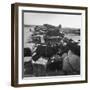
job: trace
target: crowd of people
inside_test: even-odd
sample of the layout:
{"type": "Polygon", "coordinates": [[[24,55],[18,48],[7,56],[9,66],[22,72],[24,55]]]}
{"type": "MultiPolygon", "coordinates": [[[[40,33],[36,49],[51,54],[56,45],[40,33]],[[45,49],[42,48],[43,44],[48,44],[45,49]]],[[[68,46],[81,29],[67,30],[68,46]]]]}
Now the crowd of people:
{"type": "MultiPolygon", "coordinates": [[[[41,36],[39,40],[42,40],[42,37],[44,42],[43,43],[39,41],[39,43],[35,43],[36,45],[35,44],[36,49],[33,51],[30,50],[30,48],[24,48],[24,57],[29,57],[27,56],[31,57],[31,60],[27,62],[24,63],[24,66],[25,70],[24,74],[28,74],[32,76],[47,76],[52,75],[50,76],[55,75],[53,76],[60,75],[73,75],[80,74],[80,46],[77,44],[81,41],[75,42],[74,40],[66,38],[65,36],[64,38],[64,33],[60,32],[60,29],[50,26],[50,27],[49,29],[49,25],[48,28],[47,32],[45,31],[46,32],[42,35],[41,36]],[[41,62],[44,60],[47,62],[44,64],[38,63],[34,63],[39,61],[39,59],[41,59],[40,63],[41,62]]],[[[35,29],[37,29],[36,26],[35,29]]]]}

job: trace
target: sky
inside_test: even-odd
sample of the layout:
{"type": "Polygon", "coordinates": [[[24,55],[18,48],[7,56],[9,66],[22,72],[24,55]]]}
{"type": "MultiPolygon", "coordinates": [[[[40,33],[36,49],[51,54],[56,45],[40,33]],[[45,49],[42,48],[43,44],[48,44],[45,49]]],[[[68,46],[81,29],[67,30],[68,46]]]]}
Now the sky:
{"type": "Polygon", "coordinates": [[[81,28],[81,22],[82,16],[80,15],[64,14],[53,14],[49,13],[51,14],[45,13],[38,13],[24,12],[24,24],[27,25],[38,25],[49,24],[58,26],[60,24],[63,26],[61,27],[66,27],[77,28],[81,28]]]}

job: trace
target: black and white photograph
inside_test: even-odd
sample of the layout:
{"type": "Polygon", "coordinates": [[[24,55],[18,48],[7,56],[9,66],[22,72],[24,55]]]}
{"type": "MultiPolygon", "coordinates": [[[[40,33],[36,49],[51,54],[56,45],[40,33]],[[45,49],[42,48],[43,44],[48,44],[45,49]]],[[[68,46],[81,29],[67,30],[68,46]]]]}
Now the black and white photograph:
{"type": "Polygon", "coordinates": [[[17,3],[13,6],[12,4],[12,62],[11,66],[12,74],[12,84],[14,84],[14,86],[26,86],[33,85],[31,86],[40,85],[50,85],[59,84],[78,83],[82,83],[87,82],[87,7],[66,6],[53,5],[33,4],[25,4],[17,3]]]}
{"type": "Polygon", "coordinates": [[[74,75],[80,75],[80,47],[81,41],[80,34],[82,22],[81,21],[81,14],[79,13],[73,13],[53,12],[49,13],[51,12],[33,11],[23,11],[23,39],[24,47],[23,45],[24,53],[24,75],[22,76],[27,77],[32,77],[51,76],[55,76],[74,75]]]}

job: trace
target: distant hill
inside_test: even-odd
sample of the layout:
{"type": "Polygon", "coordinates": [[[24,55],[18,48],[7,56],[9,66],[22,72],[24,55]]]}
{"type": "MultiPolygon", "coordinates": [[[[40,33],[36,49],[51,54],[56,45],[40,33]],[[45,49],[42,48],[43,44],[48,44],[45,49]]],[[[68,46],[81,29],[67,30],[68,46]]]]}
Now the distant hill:
{"type": "Polygon", "coordinates": [[[46,31],[51,29],[52,30],[56,28],[57,29],[58,29],[65,34],[75,34],[80,35],[80,28],[76,28],[64,27],[59,27],[60,25],[59,26],[55,26],[48,24],[44,24],[42,25],[24,25],[24,27],[28,27],[37,28],[36,31],[46,31]]]}
{"type": "Polygon", "coordinates": [[[80,35],[80,29],[78,28],[61,28],[60,30],[66,34],[76,34],[80,35]]]}

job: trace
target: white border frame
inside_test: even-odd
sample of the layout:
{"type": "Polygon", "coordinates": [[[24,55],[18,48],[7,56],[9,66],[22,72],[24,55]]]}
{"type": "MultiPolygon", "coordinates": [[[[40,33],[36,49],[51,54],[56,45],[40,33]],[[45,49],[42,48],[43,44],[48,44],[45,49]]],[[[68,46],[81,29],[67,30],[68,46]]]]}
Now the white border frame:
{"type": "Polygon", "coordinates": [[[19,20],[18,27],[18,35],[19,35],[18,39],[19,37],[18,42],[18,47],[19,45],[18,52],[19,52],[18,59],[18,83],[21,84],[30,84],[41,83],[56,82],[60,82],[75,81],[81,81],[85,80],[85,56],[86,58],[85,53],[85,38],[86,40],[85,35],[85,10],[78,10],[74,9],[76,10],[72,9],[74,10],[68,9],[64,9],[56,8],[58,9],[52,8],[48,8],[34,7],[27,7],[19,6],[18,9],[18,22],[19,20]],[[43,77],[38,77],[40,78],[35,77],[25,78],[23,80],[22,75],[22,10],[32,10],[39,11],[37,10],[42,11],[48,11],[52,12],[50,11],[59,12],[70,12],[68,13],[72,12],[77,13],[82,13],[82,26],[81,31],[82,29],[81,34],[81,75],[76,75],[70,76],[72,75],[68,76],[57,76],[43,77]]]}

